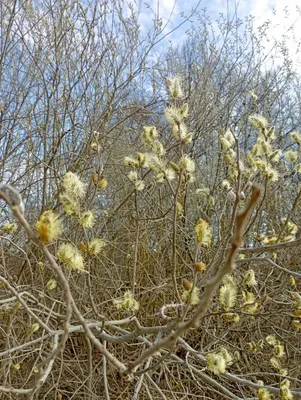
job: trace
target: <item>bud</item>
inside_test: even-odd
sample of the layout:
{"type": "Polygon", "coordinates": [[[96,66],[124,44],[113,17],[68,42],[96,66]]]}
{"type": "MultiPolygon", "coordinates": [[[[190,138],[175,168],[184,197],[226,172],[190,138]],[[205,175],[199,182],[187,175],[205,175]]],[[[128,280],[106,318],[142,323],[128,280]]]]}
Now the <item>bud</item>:
{"type": "Polygon", "coordinates": [[[230,202],[234,202],[236,199],[236,195],[232,189],[228,192],[227,197],[230,202]]]}
{"type": "Polygon", "coordinates": [[[96,152],[99,153],[101,152],[101,147],[98,143],[94,142],[92,142],[91,145],[91,149],[96,152]]]}
{"type": "Polygon", "coordinates": [[[102,175],[100,178],[100,179],[97,186],[98,189],[105,189],[107,187],[108,183],[104,176],[102,175]]]}
{"type": "Polygon", "coordinates": [[[21,196],[19,192],[17,191],[12,187],[10,185],[4,184],[5,185],[0,185],[0,198],[3,198],[6,203],[12,208],[10,209],[17,208],[18,208],[21,214],[24,214],[25,207],[21,196]]]}
{"type": "Polygon", "coordinates": [[[198,272],[204,272],[206,269],[206,264],[202,262],[196,262],[195,265],[195,271],[198,272]]]}
{"type": "Polygon", "coordinates": [[[290,284],[293,288],[294,286],[295,288],[296,284],[295,280],[293,276],[291,276],[290,279],[290,284]]]}
{"type": "Polygon", "coordinates": [[[43,271],[44,269],[44,263],[40,261],[37,263],[37,265],[39,268],[39,269],[43,271]]]}
{"type": "Polygon", "coordinates": [[[294,319],[292,322],[293,326],[298,330],[301,329],[301,320],[299,319],[294,319]]]}
{"type": "Polygon", "coordinates": [[[180,170],[179,166],[175,163],[171,161],[169,163],[171,167],[175,172],[179,172],[180,170]]]}
{"type": "Polygon", "coordinates": [[[30,329],[30,333],[29,333],[30,335],[34,333],[40,329],[40,327],[38,323],[33,323],[30,329]]]}
{"type": "Polygon", "coordinates": [[[188,291],[192,289],[192,285],[191,282],[185,279],[184,278],[183,285],[184,289],[188,291]]]}
{"type": "Polygon", "coordinates": [[[145,154],[141,153],[137,153],[137,158],[141,167],[142,166],[145,164],[145,158],[146,160],[145,154]]]}
{"type": "Polygon", "coordinates": [[[17,228],[17,224],[15,223],[5,223],[2,227],[2,229],[3,233],[10,234],[14,233],[15,232],[17,228]]]}
{"type": "Polygon", "coordinates": [[[81,241],[79,244],[79,249],[83,251],[87,251],[88,249],[84,242],[81,241]]]}
{"type": "Polygon", "coordinates": [[[98,174],[94,172],[93,171],[91,175],[92,180],[96,185],[98,181],[98,174]]]}
{"type": "Polygon", "coordinates": [[[230,322],[239,322],[240,320],[240,319],[239,315],[235,313],[230,313],[230,312],[228,313],[224,313],[222,316],[225,321],[230,322]]]}
{"type": "Polygon", "coordinates": [[[47,290],[51,291],[56,289],[57,287],[57,281],[55,279],[51,279],[47,282],[46,286],[47,290]]]}

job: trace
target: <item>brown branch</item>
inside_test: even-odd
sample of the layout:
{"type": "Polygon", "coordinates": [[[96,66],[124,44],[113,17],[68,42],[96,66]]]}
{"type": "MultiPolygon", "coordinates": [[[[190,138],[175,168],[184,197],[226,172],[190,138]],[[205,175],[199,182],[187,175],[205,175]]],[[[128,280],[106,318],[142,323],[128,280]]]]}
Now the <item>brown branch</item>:
{"type": "Polygon", "coordinates": [[[298,239],[293,241],[287,242],[282,242],[270,245],[259,247],[241,248],[239,249],[239,253],[250,254],[262,253],[267,252],[273,252],[276,250],[282,250],[280,249],[295,247],[301,245],[301,238],[298,239]]]}

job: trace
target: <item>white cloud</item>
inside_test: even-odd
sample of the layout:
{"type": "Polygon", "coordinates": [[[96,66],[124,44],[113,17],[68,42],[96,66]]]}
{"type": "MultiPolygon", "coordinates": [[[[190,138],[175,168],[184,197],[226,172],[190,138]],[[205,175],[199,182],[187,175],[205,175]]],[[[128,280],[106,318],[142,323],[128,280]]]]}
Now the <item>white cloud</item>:
{"type": "MultiPolygon", "coordinates": [[[[212,18],[214,14],[222,13],[226,16],[228,15],[229,21],[234,17],[242,19],[250,15],[253,15],[253,25],[257,32],[267,23],[266,37],[262,37],[261,45],[265,47],[268,52],[273,49],[276,42],[281,43],[285,42],[287,46],[289,56],[293,59],[296,68],[300,62],[298,53],[300,48],[301,38],[301,31],[299,27],[301,21],[300,12],[300,0],[288,0],[284,3],[283,0],[230,0],[227,2],[220,0],[212,1],[208,9],[212,18]]],[[[278,51],[279,60],[285,56],[278,51]]]]}
{"type": "MultiPolygon", "coordinates": [[[[296,69],[301,61],[297,53],[301,47],[301,29],[298,29],[301,21],[299,5],[300,0],[286,0],[285,4],[282,0],[203,0],[199,6],[199,10],[206,8],[207,12],[212,21],[216,20],[220,13],[231,21],[236,18],[243,19],[251,14],[254,18],[253,23],[256,30],[260,29],[268,20],[267,36],[261,40],[261,44],[268,50],[272,49],[276,41],[279,43],[285,41],[287,45],[289,55],[294,61],[296,69]]],[[[198,0],[183,1],[167,0],[149,0],[150,8],[147,8],[141,1],[140,6],[139,22],[141,25],[141,30],[147,32],[152,25],[156,16],[162,19],[164,29],[163,35],[169,32],[183,21],[182,12],[187,16],[191,11],[198,4],[198,0]]],[[[167,36],[166,41],[172,41],[173,44],[178,44],[185,39],[184,31],[189,27],[189,23],[167,36]]],[[[278,50],[278,58],[285,57],[278,50]]]]}
{"type": "Polygon", "coordinates": [[[176,17],[178,13],[178,9],[177,2],[174,0],[161,0],[159,1],[153,0],[153,3],[154,9],[157,8],[159,15],[163,20],[163,22],[167,22],[170,18],[176,18],[176,17]]]}
{"type": "MultiPolygon", "coordinates": [[[[263,25],[266,21],[269,21],[269,27],[267,31],[267,36],[262,43],[267,49],[271,49],[275,43],[285,43],[288,51],[288,57],[292,59],[294,63],[294,67],[297,68],[300,63],[300,57],[299,53],[301,40],[301,33],[299,26],[301,21],[300,14],[299,1],[293,0],[287,1],[285,5],[282,0],[262,1],[257,0],[250,2],[251,6],[249,12],[251,14],[255,17],[254,22],[254,27],[258,28],[263,25]]],[[[287,55],[278,50],[280,60],[287,55]]]]}

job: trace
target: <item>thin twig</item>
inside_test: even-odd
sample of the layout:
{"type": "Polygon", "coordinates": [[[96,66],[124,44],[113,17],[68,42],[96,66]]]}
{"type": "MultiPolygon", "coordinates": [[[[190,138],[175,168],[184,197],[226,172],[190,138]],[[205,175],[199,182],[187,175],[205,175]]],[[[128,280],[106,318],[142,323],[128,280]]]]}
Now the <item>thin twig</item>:
{"type": "Polygon", "coordinates": [[[137,191],[135,191],[135,201],[136,221],[136,231],[134,249],[133,265],[132,284],[132,289],[133,297],[135,294],[136,280],[137,266],[138,256],[139,240],[140,230],[139,219],[139,215],[137,197],[137,191]]]}
{"type": "MultiPolygon", "coordinates": [[[[107,363],[105,355],[103,355],[103,371],[104,385],[106,400],[110,400],[109,388],[108,384],[107,373],[107,363]]],[[[103,345],[106,350],[106,341],[103,341],[103,345]]]]}
{"type": "Polygon", "coordinates": [[[256,262],[260,261],[268,263],[277,268],[285,272],[289,273],[289,274],[298,278],[301,278],[301,273],[293,271],[281,266],[273,261],[267,257],[255,257],[253,258],[249,258],[245,259],[237,260],[237,264],[240,264],[250,262],[256,262]]]}
{"type": "Polygon", "coordinates": [[[142,385],[144,378],[145,373],[147,371],[149,370],[152,359],[151,356],[147,361],[145,365],[145,372],[144,371],[141,375],[135,387],[134,393],[132,399],[133,400],[137,400],[139,399],[139,395],[142,385]]]}
{"type": "Polygon", "coordinates": [[[53,331],[36,315],[28,306],[17,291],[17,290],[14,289],[6,279],[1,276],[0,277],[0,282],[3,282],[6,286],[15,296],[22,305],[28,314],[44,329],[49,333],[52,333],[53,331]]]}
{"type": "Polygon", "coordinates": [[[300,189],[298,194],[295,199],[291,209],[287,216],[287,217],[279,233],[277,238],[277,242],[279,242],[280,241],[283,234],[284,233],[289,221],[290,221],[293,215],[296,208],[301,197],[301,189],[300,189]]]}
{"type": "MultiPolygon", "coordinates": [[[[52,369],[55,357],[52,357],[44,371],[41,371],[41,372],[32,389],[29,398],[29,400],[33,399],[35,394],[41,387],[44,384],[52,369]]],[[[58,346],[58,335],[54,335],[53,338],[53,344],[52,353],[53,353],[57,350],[58,346]]]]}
{"type": "Polygon", "coordinates": [[[234,262],[238,252],[238,250],[243,240],[244,232],[247,222],[255,207],[260,197],[260,189],[257,187],[253,187],[251,198],[249,203],[244,211],[237,215],[235,223],[235,230],[231,248],[228,253],[228,257],[224,266],[207,284],[201,301],[197,309],[191,318],[191,319],[186,322],[179,324],[176,330],[160,342],[154,344],[137,358],[134,362],[132,362],[124,372],[125,375],[130,374],[138,366],[162,348],[170,348],[175,344],[178,338],[184,334],[187,330],[198,326],[200,318],[205,314],[209,307],[212,299],[224,276],[232,272],[234,266],[234,262]]]}
{"type": "Polygon", "coordinates": [[[295,247],[301,245],[301,238],[298,239],[293,241],[287,242],[282,242],[265,246],[259,247],[241,248],[239,249],[239,253],[248,254],[252,254],[268,252],[275,252],[273,251],[289,248],[295,247]]]}

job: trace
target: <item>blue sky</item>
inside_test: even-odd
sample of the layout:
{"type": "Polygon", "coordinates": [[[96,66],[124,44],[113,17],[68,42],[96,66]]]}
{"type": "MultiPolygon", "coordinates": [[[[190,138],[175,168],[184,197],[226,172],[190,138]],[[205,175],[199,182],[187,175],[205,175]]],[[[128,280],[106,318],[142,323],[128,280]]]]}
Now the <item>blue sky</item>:
{"type": "MultiPolygon", "coordinates": [[[[153,11],[158,13],[164,25],[166,24],[164,34],[170,31],[182,21],[181,12],[186,16],[190,14],[191,10],[199,4],[199,9],[206,9],[212,21],[216,20],[221,12],[231,20],[236,13],[238,18],[243,19],[251,14],[254,18],[254,24],[255,30],[267,21],[270,21],[269,32],[269,37],[272,41],[263,44],[268,48],[272,45],[273,38],[282,41],[284,34],[289,45],[290,55],[299,66],[300,61],[295,54],[301,42],[301,33],[300,0],[260,0],[200,0],[192,0],[188,1],[178,0],[149,0],[148,3],[153,11]],[[290,29],[293,25],[296,29],[290,29]],[[300,4],[300,8],[298,10],[298,4],[300,4]]],[[[154,17],[151,11],[145,6],[143,2],[140,2],[140,15],[139,19],[142,31],[147,28],[154,17]]],[[[166,38],[174,43],[180,43],[184,36],[178,31],[166,38]]],[[[189,23],[183,27],[182,33],[189,27],[189,23]]]]}

